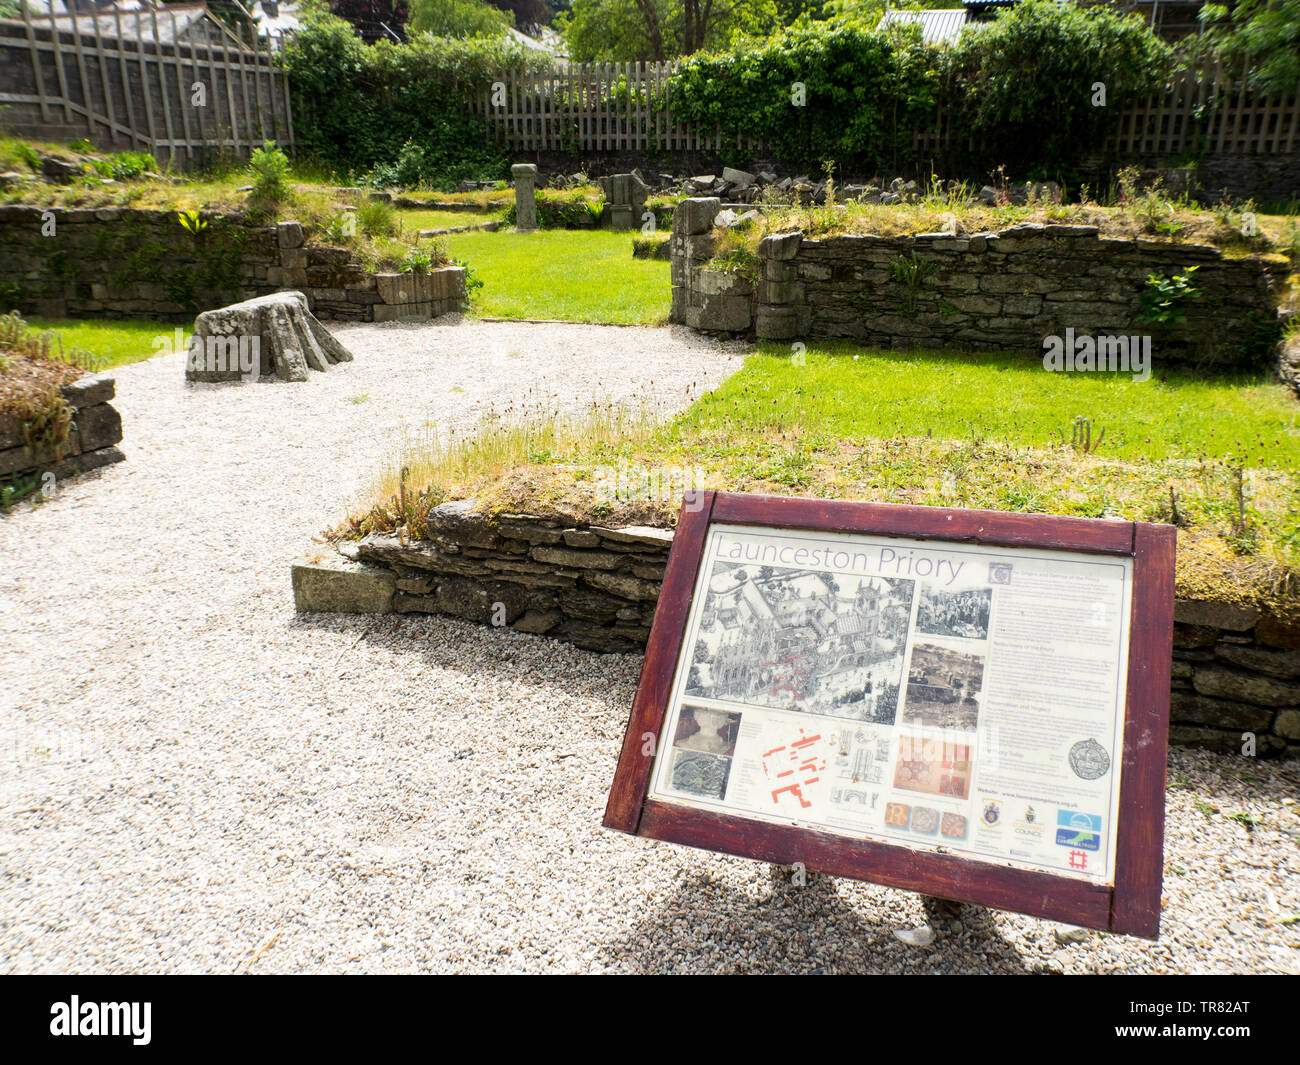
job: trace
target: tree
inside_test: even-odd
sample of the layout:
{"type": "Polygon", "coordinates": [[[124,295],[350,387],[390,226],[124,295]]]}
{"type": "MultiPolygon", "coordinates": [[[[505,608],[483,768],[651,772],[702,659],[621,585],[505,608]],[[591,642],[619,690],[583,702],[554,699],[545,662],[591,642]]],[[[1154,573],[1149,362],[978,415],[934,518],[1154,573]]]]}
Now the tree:
{"type": "Polygon", "coordinates": [[[780,26],[776,0],[574,0],[570,13],[556,18],[573,59],[580,61],[611,60],[664,60],[698,52],[705,48],[722,48],[736,32],[759,35],[768,34],[780,26]]]}
{"type": "Polygon", "coordinates": [[[512,24],[512,16],[489,5],[482,0],[411,0],[411,14],[410,27],[413,32],[430,34],[435,37],[461,38],[479,36],[501,36],[512,24]]]}
{"type": "Polygon", "coordinates": [[[410,18],[409,8],[403,0],[330,0],[330,13],[354,25],[365,40],[393,39],[393,35],[400,39],[404,38],[404,29],[410,18]]]}
{"type": "Polygon", "coordinates": [[[1264,94],[1291,94],[1300,84],[1300,0],[1240,0],[1230,17],[1225,6],[1214,4],[1205,4],[1200,17],[1210,28],[1208,36],[1216,50],[1233,65],[1242,64],[1247,68],[1247,77],[1252,88],[1264,94]]]}

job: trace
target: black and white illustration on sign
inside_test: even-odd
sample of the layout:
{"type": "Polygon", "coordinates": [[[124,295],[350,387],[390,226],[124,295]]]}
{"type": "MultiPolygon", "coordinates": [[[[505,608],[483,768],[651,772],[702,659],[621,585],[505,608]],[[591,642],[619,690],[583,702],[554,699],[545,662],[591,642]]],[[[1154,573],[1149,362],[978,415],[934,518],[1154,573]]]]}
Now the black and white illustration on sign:
{"type": "Polygon", "coordinates": [[[831,572],[722,563],[716,567],[707,586],[703,617],[687,685],[687,695],[757,704],[812,714],[825,714],[891,725],[896,714],[914,587],[914,581],[837,575],[831,572]]]}

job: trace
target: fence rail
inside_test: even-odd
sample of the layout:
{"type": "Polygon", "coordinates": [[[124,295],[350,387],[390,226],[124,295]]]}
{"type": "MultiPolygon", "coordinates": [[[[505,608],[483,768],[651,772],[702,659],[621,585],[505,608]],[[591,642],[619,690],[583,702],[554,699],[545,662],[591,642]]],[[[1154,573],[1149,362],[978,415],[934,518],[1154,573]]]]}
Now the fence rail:
{"type": "Polygon", "coordinates": [[[528,151],[691,151],[758,150],[762,144],[756,138],[705,131],[688,126],[674,113],[669,81],[679,62],[569,63],[540,74],[507,73],[486,89],[474,103],[474,112],[486,121],[500,144],[509,149],[528,151]]]}
{"type": "MultiPolygon", "coordinates": [[[[694,129],[674,114],[669,82],[679,62],[571,63],[542,74],[505,74],[475,100],[474,109],[505,148],[528,151],[762,150],[759,138],[694,129]]],[[[1217,66],[1179,75],[1166,88],[1119,115],[1117,125],[1104,144],[1104,152],[1124,156],[1167,157],[1196,152],[1228,152],[1244,154],[1279,154],[1300,150],[1300,91],[1293,98],[1259,97],[1217,66]]],[[[914,149],[921,154],[978,147],[953,113],[941,109],[932,128],[914,133],[914,149]]]]}
{"type": "Polygon", "coordinates": [[[260,42],[251,26],[245,41],[220,28],[214,40],[184,40],[177,14],[165,8],[95,15],[71,10],[62,16],[35,14],[24,3],[21,19],[0,19],[0,104],[5,105],[4,125],[20,134],[54,140],[89,139],[101,147],[151,152],[162,165],[191,168],[221,153],[242,157],[268,139],[290,148],[294,142],[289,85],[285,73],[276,67],[268,42],[260,42]]]}
{"type": "MultiPolygon", "coordinates": [[[[1118,115],[1116,126],[1103,143],[1102,150],[1107,155],[1153,159],[1207,153],[1230,153],[1246,155],[1272,155],[1300,151],[1300,90],[1292,97],[1267,97],[1250,91],[1243,79],[1233,79],[1219,64],[1199,70],[1179,73],[1160,91],[1118,115]]],[[[977,141],[961,126],[952,111],[942,110],[933,129],[917,132],[913,143],[918,152],[942,154],[946,151],[977,148],[977,141]]]]}

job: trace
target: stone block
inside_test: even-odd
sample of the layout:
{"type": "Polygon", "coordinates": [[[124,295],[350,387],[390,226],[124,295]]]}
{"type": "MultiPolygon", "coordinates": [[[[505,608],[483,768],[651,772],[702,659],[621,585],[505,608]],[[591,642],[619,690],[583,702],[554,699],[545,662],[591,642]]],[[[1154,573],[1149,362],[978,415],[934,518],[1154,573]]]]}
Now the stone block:
{"type": "Polygon", "coordinates": [[[594,587],[631,601],[656,601],[660,591],[660,584],[619,573],[609,573],[596,572],[584,574],[583,580],[594,587]]]}
{"type": "Polygon", "coordinates": [[[718,197],[686,198],[677,204],[673,217],[673,233],[685,236],[705,234],[712,228],[714,220],[721,209],[721,201],[718,197]]]}
{"type": "Polygon", "coordinates": [[[80,408],[105,403],[112,399],[115,393],[115,379],[109,375],[100,373],[98,374],[88,374],[62,387],[62,394],[72,406],[80,408]]]}
{"type": "Polygon", "coordinates": [[[1260,732],[1267,731],[1273,716],[1273,711],[1261,707],[1224,699],[1210,698],[1188,692],[1175,691],[1171,693],[1171,722],[1185,723],[1260,732]]]}
{"type": "Polygon", "coordinates": [[[760,241],[758,247],[758,254],[765,259],[785,262],[792,259],[796,256],[803,241],[803,233],[797,231],[792,233],[774,234],[763,237],[760,241]]]}
{"type": "Polygon", "coordinates": [[[392,613],[396,584],[394,574],[382,566],[350,561],[331,550],[310,556],[293,565],[291,575],[296,610],[300,612],[381,613],[392,613]]]}
{"type": "Polygon", "coordinates": [[[750,281],[736,274],[713,270],[701,270],[698,274],[695,291],[702,296],[749,296],[752,292],[752,285],[750,281]]]}
{"type": "Polygon", "coordinates": [[[1226,662],[1242,669],[1282,678],[1300,678],[1300,651],[1274,650],[1248,645],[1243,646],[1224,643],[1215,648],[1216,656],[1226,662]]]}
{"type": "Polygon", "coordinates": [[[597,570],[606,571],[616,569],[622,562],[618,555],[599,551],[570,549],[557,546],[540,545],[532,548],[531,557],[540,562],[583,570],[597,570]]]}
{"type": "Polygon", "coordinates": [[[666,553],[674,540],[674,530],[653,527],[637,526],[626,526],[617,529],[594,527],[593,531],[603,539],[622,544],[642,545],[659,549],[666,553]]]}
{"type": "Polygon", "coordinates": [[[704,298],[698,307],[688,308],[686,315],[686,323],[696,328],[713,331],[742,332],[749,329],[752,322],[750,299],[744,296],[712,296],[704,298]]]}
{"type": "Polygon", "coordinates": [[[429,537],[462,546],[490,549],[500,545],[501,536],[477,510],[476,500],[465,499],[445,502],[432,509],[429,514],[426,526],[429,537]]]}
{"type": "Polygon", "coordinates": [[[1197,667],[1192,683],[1199,694],[1239,701],[1267,707],[1288,707],[1300,705],[1300,685],[1255,674],[1212,668],[1197,667]]]}
{"type": "Polygon", "coordinates": [[[92,451],[119,443],[123,437],[121,416],[109,403],[100,403],[92,406],[82,408],[77,411],[76,420],[79,450],[92,451]]]}
{"type": "Polygon", "coordinates": [[[1259,621],[1260,613],[1258,609],[1208,601],[1198,601],[1178,599],[1175,603],[1174,621],[1181,624],[1206,626],[1236,632],[1243,632],[1249,630],[1259,621]]]}
{"type": "Polygon", "coordinates": [[[755,311],[754,322],[756,337],[760,339],[779,340],[791,340],[798,336],[798,318],[796,310],[792,307],[760,305],[755,311]]]}
{"type": "Polygon", "coordinates": [[[1300,649],[1300,621],[1288,623],[1271,615],[1261,617],[1255,629],[1255,637],[1262,643],[1276,647],[1300,649]]]}
{"type": "Polygon", "coordinates": [[[277,244],[282,249],[297,249],[302,247],[304,243],[304,236],[301,224],[296,221],[284,221],[277,224],[276,228],[277,244]]]}

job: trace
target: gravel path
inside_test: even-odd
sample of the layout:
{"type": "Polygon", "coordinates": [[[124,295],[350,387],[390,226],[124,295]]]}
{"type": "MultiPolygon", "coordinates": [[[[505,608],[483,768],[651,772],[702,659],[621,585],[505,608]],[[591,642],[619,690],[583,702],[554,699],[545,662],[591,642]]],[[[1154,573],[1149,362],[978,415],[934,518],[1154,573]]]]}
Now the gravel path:
{"type": "Polygon", "coordinates": [[[500,407],[533,391],[580,408],[597,390],[609,397],[683,397],[691,381],[705,389],[739,366],[738,351],[673,330],[454,323],[339,328],[358,361],[304,383],[184,389],[179,355],[117,371],[127,462],[60,487],[53,502],[0,519],[0,766],[0,969],[7,971],[948,971],[1300,971],[1296,790],[1298,767],[1177,751],[1172,755],[1165,939],[1158,945],[1088,933],[1078,943],[1048,923],[979,909],[935,921],[940,934],[930,948],[906,946],[891,934],[927,919],[918,896],[821,876],[793,887],[788,870],[608,833],[598,825],[641,661],[438,618],[294,615],[288,565],[350,500],[407,425],[473,426],[481,402],[500,407]],[[1246,810],[1259,820],[1254,829],[1229,816],[1246,810]]]}

